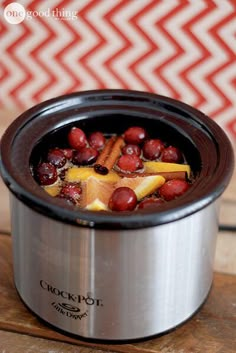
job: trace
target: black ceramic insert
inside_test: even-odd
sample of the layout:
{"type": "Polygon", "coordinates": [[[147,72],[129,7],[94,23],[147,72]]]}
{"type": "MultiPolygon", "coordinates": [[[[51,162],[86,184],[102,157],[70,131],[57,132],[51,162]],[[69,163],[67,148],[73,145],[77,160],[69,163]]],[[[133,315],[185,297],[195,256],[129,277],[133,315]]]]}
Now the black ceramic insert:
{"type": "Polygon", "coordinates": [[[0,167],[3,178],[11,191],[23,202],[35,210],[48,216],[69,223],[91,227],[114,228],[138,228],[157,225],[173,221],[187,216],[203,208],[220,196],[229,182],[233,169],[233,153],[231,145],[223,130],[212,120],[197,110],[181,102],[165,97],[143,92],[123,90],[98,90],[71,94],[56,98],[37,105],[24,113],[8,128],[1,141],[1,156],[0,167]],[[122,134],[129,126],[143,126],[152,138],[158,138],[181,149],[191,167],[195,180],[191,188],[181,197],[176,200],[164,204],[158,211],[142,210],[126,212],[85,211],[65,204],[62,200],[49,196],[36,182],[32,176],[30,168],[37,164],[40,158],[51,146],[62,146],[68,132],[72,126],[78,126],[86,132],[99,130],[107,134],[122,134]]]}

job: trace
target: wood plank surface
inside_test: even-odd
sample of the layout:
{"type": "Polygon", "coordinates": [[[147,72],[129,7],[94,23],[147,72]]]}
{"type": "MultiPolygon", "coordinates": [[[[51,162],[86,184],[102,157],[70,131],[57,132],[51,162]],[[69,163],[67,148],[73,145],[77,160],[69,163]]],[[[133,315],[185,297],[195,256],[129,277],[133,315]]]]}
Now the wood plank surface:
{"type": "Polygon", "coordinates": [[[78,346],[71,344],[45,339],[35,337],[27,335],[4,331],[0,331],[0,353],[35,353],[39,352],[42,353],[101,353],[101,350],[83,347],[78,350],[78,346]]]}
{"type": "Polygon", "coordinates": [[[10,213],[9,208],[10,210],[9,203],[9,199],[8,190],[6,186],[4,184],[0,176],[0,231],[10,231],[10,213]]]}
{"type": "Polygon", "coordinates": [[[199,312],[190,320],[175,330],[167,334],[148,340],[137,343],[120,345],[90,343],[63,335],[45,325],[26,308],[19,298],[15,290],[12,269],[12,260],[11,237],[6,235],[0,235],[0,343],[0,352],[8,353],[13,352],[52,352],[56,353],[61,352],[109,352],[154,353],[158,352],[167,353],[235,353],[236,347],[236,276],[215,273],[212,289],[207,300],[199,312]]]}

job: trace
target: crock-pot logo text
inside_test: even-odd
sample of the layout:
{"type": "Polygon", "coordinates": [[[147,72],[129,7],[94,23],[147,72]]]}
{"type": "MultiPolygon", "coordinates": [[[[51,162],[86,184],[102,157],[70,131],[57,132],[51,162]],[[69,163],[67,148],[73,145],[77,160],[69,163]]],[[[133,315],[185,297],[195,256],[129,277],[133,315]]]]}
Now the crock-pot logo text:
{"type": "Polygon", "coordinates": [[[76,320],[78,319],[80,320],[83,318],[88,316],[88,310],[81,312],[81,309],[77,305],[81,304],[88,306],[103,307],[102,299],[98,299],[93,297],[90,292],[86,295],[76,294],[61,290],[49,284],[45,281],[41,279],[40,285],[43,290],[47,291],[52,294],[59,298],[63,299],[63,301],[53,301],[51,304],[55,310],[61,314],[76,320]],[[68,300],[74,304],[64,302],[64,300],[68,300]]]}
{"type": "Polygon", "coordinates": [[[75,303],[81,304],[85,304],[89,306],[103,306],[102,299],[97,299],[92,297],[90,293],[86,293],[88,294],[86,296],[78,294],[74,294],[66,291],[61,290],[47,283],[46,281],[42,280],[41,279],[40,284],[41,288],[53,294],[58,297],[60,297],[64,299],[66,299],[75,303]]]}
{"type": "Polygon", "coordinates": [[[55,302],[55,301],[51,303],[52,307],[58,312],[63,315],[73,319],[76,320],[80,320],[88,316],[88,310],[84,311],[86,312],[81,313],[79,308],[77,306],[71,305],[67,303],[61,302],[55,302]]]}

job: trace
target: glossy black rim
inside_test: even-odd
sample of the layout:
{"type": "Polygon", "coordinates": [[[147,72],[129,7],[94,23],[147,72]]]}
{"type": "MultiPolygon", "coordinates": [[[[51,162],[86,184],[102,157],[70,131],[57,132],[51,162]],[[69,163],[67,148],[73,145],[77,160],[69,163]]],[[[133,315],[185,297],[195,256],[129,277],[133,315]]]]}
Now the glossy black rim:
{"type": "Polygon", "coordinates": [[[234,162],[233,151],[229,139],[221,128],[212,120],[199,111],[181,102],[165,97],[143,92],[124,90],[96,90],[71,94],[52,99],[37,105],[25,112],[13,122],[2,137],[0,166],[2,177],[12,193],[21,201],[36,211],[52,218],[68,223],[90,227],[114,229],[127,229],[148,227],[175,221],[194,213],[207,206],[220,196],[228,184],[232,174],[234,162]],[[187,154],[190,149],[194,154],[194,159],[200,159],[196,163],[196,179],[190,190],[183,196],[161,207],[158,211],[142,210],[131,212],[97,212],[76,209],[60,200],[49,196],[36,183],[31,174],[29,165],[33,150],[45,136],[60,129],[74,125],[85,127],[90,124],[100,124],[111,129],[114,121],[114,126],[125,126],[135,122],[145,125],[161,127],[166,134],[177,139],[179,144],[183,144],[187,154]]]}

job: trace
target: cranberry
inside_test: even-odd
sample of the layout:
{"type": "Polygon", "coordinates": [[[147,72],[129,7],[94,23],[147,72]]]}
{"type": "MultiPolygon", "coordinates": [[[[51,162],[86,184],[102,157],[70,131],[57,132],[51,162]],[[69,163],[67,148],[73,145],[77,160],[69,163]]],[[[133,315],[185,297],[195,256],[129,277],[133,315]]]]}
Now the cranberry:
{"type": "Polygon", "coordinates": [[[141,127],[135,126],[136,127],[131,127],[126,130],[124,134],[124,138],[126,143],[129,144],[140,144],[147,138],[147,134],[145,130],[141,127]]]}
{"type": "Polygon", "coordinates": [[[182,195],[188,190],[190,186],[185,180],[177,179],[173,179],[168,181],[159,188],[159,195],[165,199],[167,201],[169,201],[174,199],[182,195]]]}
{"type": "Polygon", "coordinates": [[[70,184],[70,183],[63,186],[60,191],[60,195],[58,195],[62,198],[68,199],[70,201],[75,204],[79,199],[82,192],[82,190],[79,186],[75,184],[70,184]]]}
{"type": "Polygon", "coordinates": [[[122,155],[119,159],[117,163],[117,165],[121,170],[130,172],[134,172],[139,169],[143,168],[143,163],[141,159],[136,155],[135,154],[131,155],[127,154],[126,155],[122,155]]]}
{"type": "Polygon", "coordinates": [[[88,138],[88,143],[89,141],[90,146],[96,149],[102,149],[104,147],[106,140],[104,136],[101,132],[97,131],[90,134],[88,138]]]}
{"type": "Polygon", "coordinates": [[[79,150],[80,151],[75,151],[73,157],[73,163],[77,165],[89,165],[93,164],[96,160],[99,154],[97,150],[91,147],[84,147],[79,150]]]}
{"type": "Polygon", "coordinates": [[[66,158],[63,152],[63,151],[58,148],[54,148],[54,149],[49,150],[47,157],[47,161],[52,164],[56,167],[60,168],[64,166],[66,163],[66,158]]]}
{"type": "Polygon", "coordinates": [[[177,148],[172,146],[168,146],[170,147],[165,148],[162,153],[161,158],[162,162],[176,163],[180,163],[183,159],[181,151],[177,148]]]}
{"type": "Polygon", "coordinates": [[[72,159],[74,150],[69,148],[62,149],[63,152],[65,157],[66,157],[67,160],[71,160],[72,159]]]}
{"type": "Polygon", "coordinates": [[[50,185],[56,182],[57,178],[57,171],[55,166],[49,163],[45,163],[45,162],[39,164],[36,169],[36,178],[42,186],[43,185],[50,185]]]}
{"type": "Polygon", "coordinates": [[[134,155],[140,156],[141,152],[141,150],[139,146],[137,145],[132,144],[129,144],[125,145],[122,149],[122,154],[127,155],[125,154],[131,155],[136,154],[134,155]]]}
{"type": "Polygon", "coordinates": [[[130,211],[134,210],[137,204],[137,197],[135,193],[131,188],[127,187],[119,187],[113,192],[109,201],[109,208],[113,211],[130,211]]]}
{"type": "Polygon", "coordinates": [[[78,150],[86,146],[87,142],[86,136],[84,132],[79,128],[75,127],[72,127],[68,135],[68,141],[71,147],[78,150]]]}
{"type": "Polygon", "coordinates": [[[143,154],[146,159],[151,160],[156,160],[161,154],[161,153],[164,149],[164,144],[161,140],[157,139],[150,139],[144,143],[143,150],[143,154]]]}
{"type": "Polygon", "coordinates": [[[153,208],[160,205],[164,203],[164,200],[160,198],[159,198],[151,197],[153,198],[149,198],[145,199],[139,203],[138,208],[141,209],[153,208]]]}

